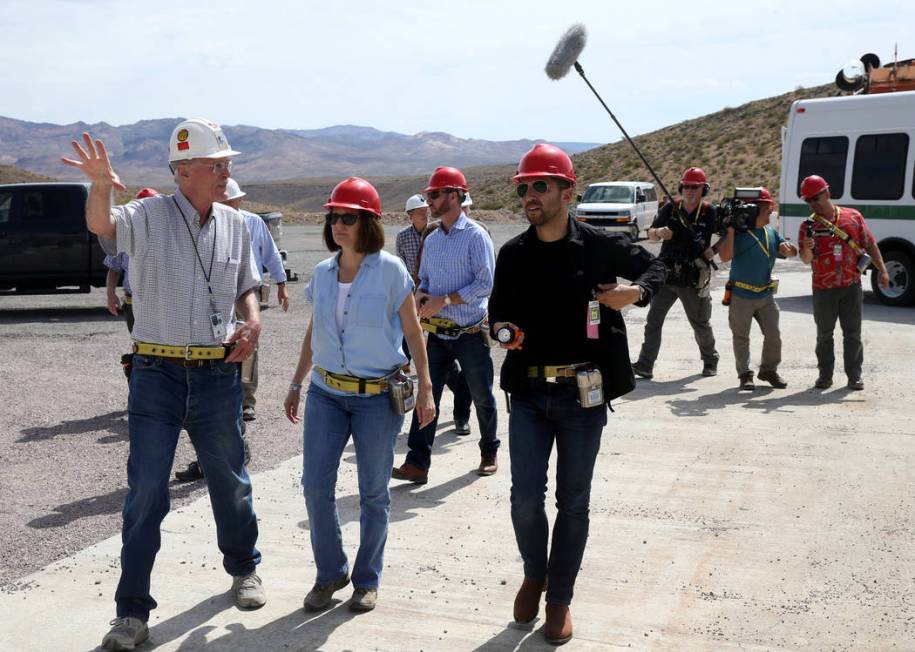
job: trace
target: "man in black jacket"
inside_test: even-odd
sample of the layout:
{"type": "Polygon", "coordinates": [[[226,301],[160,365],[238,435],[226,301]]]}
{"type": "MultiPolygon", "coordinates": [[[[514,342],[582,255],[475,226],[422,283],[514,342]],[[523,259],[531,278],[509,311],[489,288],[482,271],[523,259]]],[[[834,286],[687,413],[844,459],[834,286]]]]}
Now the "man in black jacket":
{"type": "Polygon", "coordinates": [[[624,323],[619,310],[628,304],[646,305],[665,279],[665,265],[622,235],[609,234],[569,218],[568,211],[576,178],[570,158],[554,145],[538,144],[523,157],[514,180],[531,228],[506,243],[499,252],[489,310],[492,333],[508,351],[501,373],[501,388],[510,394],[511,515],[525,576],[514,603],[514,619],[528,623],[537,616],[541,593],[546,591],[546,639],[562,644],[573,635],[569,608],[588,533],[590,486],[609,401],[630,391],[634,386],[624,323]],[[557,515],[549,553],[549,525],[544,507],[548,464],[554,440],[557,448],[557,515]],[[617,276],[635,280],[632,285],[617,284],[617,276]]]}
{"type": "Polygon", "coordinates": [[[709,186],[705,172],[701,168],[691,167],[684,172],[679,185],[680,200],[665,204],[648,231],[649,240],[663,242],[659,256],[668,267],[668,280],[653,298],[646,319],[644,338],[639,357],[633,368],[634,373],[646,379],[653,378],[653,367],[661,346],[661,333],[666,314],[679,298],[693,331],[703,363],[702,376],[716,376],[719,356],[716,350],[714,335],[710,324],[711,300],[709,295],[710,265],[715,253],[710,245],[717,223],[717,207],[702,199],[708,194],[709,186]]]}

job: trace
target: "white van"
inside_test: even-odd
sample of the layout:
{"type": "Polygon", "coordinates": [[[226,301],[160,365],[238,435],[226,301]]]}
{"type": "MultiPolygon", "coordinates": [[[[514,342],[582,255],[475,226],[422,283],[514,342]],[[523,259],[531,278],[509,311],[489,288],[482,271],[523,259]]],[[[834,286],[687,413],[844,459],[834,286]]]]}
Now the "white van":
{"type": "Polygon", "coordinates": [[[915,302],[915,91],[901,92],[801,100],[792,103],[787,126],[783,130],[783,155],[781,173],[780,210],[782,235],[796,239],[801,221],[809,217],[810,211],[799,194],[800,183],[807,175],[818,174],[829,183],[831,196],[836,205],[856,208],[862,213],[879,246],[890,276],[889,289],[879,288],[875,269],[871,273],[872,288],[880,300],[889,305],[907,305],[915,302]]]}
{"type": "Polygon", "coordinates": [[[648,229],[658,213],[658,201],[655,187],[652,183],[631,181],[591,183],[583,195],[579,195],[575,215],[577,220],[611,231],[625,232],[635,241],[648,229]]]}

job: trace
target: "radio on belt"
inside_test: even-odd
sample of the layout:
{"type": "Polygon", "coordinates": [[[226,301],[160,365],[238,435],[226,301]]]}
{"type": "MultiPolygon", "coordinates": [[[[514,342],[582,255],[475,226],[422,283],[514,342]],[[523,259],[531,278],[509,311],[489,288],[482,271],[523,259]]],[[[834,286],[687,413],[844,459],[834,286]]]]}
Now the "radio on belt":
{"type": "Polygon", "coordinates": [[[602,382],[602,376],[599,369],[578,371],[576,374],[576,380],[579,392],[579,403],[584,408],[588,408],[601,406],[604,402],[602,382]]]}
{"type": "Polygon", "coordinates": [[[390,377],[388,381],[389,393],[392,407],[396,414],[400,415],[404,415],[415,407],[414,385],[412,379],[401,371],[399,371],[390,377]]]}

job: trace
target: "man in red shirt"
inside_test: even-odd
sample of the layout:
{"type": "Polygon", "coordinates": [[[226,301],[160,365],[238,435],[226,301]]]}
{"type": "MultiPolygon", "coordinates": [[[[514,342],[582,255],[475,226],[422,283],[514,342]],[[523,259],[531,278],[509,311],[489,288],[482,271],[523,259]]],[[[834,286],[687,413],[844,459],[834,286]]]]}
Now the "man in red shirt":
{"type": "Polygon", "coordinates": [[[835,357],[833,335],[837,317],[842,328],[844,368],[848,381],[847,388],[853,390],[862,390],[864,386],[861,377],[863,358],[863,346],[861,338],[862,302],[861,272],[857,265],[866,251],[879,274],[879,285],[888,287],[889,277],[878,247],[861,214],[855,209],[837,206],[831,202],[828,184],[821,176],[811,175],[802,181],[800,194],[814,212],[800,227],[798,239],[802,261],[812,266],[813,310],[817,331],[816,353],[819,373],[815,388],[824,389],[831,387],[835,357]]]}

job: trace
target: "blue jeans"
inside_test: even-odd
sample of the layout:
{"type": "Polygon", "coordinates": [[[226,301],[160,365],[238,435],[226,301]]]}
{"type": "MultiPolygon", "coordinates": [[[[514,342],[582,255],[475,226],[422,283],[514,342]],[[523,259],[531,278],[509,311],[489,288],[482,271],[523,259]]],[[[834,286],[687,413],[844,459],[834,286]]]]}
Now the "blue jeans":
{"type": "Polygon", "coordinates": [[[511,517],[518,546],[523,562],[525,577],[538,581],[548,578],[546,602],[567,605],[571,603],[575,582],[581,563],[588,535],[590,490],[595,461],[599,449],[602,430],[607,421],[607,407],[582,408],[577,401],[578,391],[575,385],[531,381],[528,391],[512,393],[510,401],[509,434],[512,485],[511,490],[511,517]],[[545,510],[548,464],[554,441],[557,448],[556,497],[558,511],[553,529],[552,544],[548,555],[549,525],[545,510]]]}
{"type": "Polygon", "coordinates": [[[358,588],[377,588],[383,565],[383,554],[387,536],[390,506],[389,480],[394,457],[395,440],[403,424],[404,417],[394,412],[387,393],[373,396],[335,395],[313,384],[308,389],[304,411],[303,460],[302,485],[309,519],[312,550],[317,569],[316,583],[323,584],[336,581],[350,572],[343,546],[335,495],[338,468],[343,451],[351,435],[355,446],[360,502],[360,542],[352,573],[352,584],[358,588]]]}
{"type": "MultiPolygon", "coordinates": [[[[454,401],[453,416],[455,420],[469,421],[470,415],[470,411],[472,399],[468,385],[463,373],[456,362],[452,362],[452,367],[446,378],[445,384],[451,390],[454,395],[454,401]]],[[[407,342],[405,338],[402,345],[404,352],[408,359],[408,361],[413,360],[407,342]]]]}
{"type": "Polygon", "coordinates": [[[490,353],[480,333],[467,333],[453,340],[446,340],[430,334],[428,338],[427,350],[437,418],[420,430],[415,411],[412,420],[408,441],[409,450],[406,461],[422,469],[428,469],[431,464],[431,452],[437,426],[439,405],[446,381],[453,368],[455,359],[459,362],[471,394],[476,411],[481,435],[479,446],[483,455],[496,453],[500,443],[496,433],[497,425],[497,411],[495,398],[492,391],[494,371],[490,353]]]}
{"type": "Polygon", "coordinates": [[[218,546],[223,554],[223,565],[227,573],[237,577],[252,572],[261,559],[256,544],[258,528],[252,502],[252,488],[245,465],[241,423],[241,391],[239,365],[220,362],[212,367],[181,367],[155,357],[134,355],[128,403],[129,425],[128,493],[123,510],[121,574],[115,597],[118,617],[135,617],[145,621],[157,604],[150,594],[150,575],[161,543],[160,524],[170,508],[169,479],[179,432],[183,427],[187,430],[205,474],[216,525],[218,546]]]}

